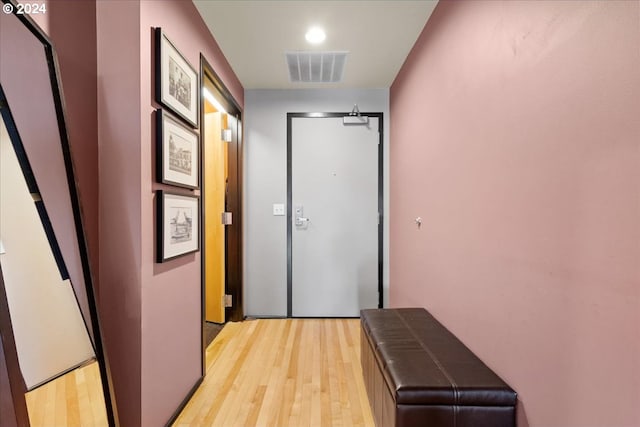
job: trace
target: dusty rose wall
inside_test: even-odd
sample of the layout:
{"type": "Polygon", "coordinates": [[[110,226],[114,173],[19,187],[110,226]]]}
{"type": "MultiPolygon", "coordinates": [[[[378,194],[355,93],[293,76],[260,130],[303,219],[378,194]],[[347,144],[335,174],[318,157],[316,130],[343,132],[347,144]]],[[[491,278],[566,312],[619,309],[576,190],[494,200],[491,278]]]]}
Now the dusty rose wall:
{"type": "Polygon", "coordinates": [[[141,382],[142,292],[141,288],[142,250],[141,232],[142,228],[141,175],[142,154],[141,145],[140,66],[141,62],[139,38],[140,4],[134,1],[96,1],[97,29],[97,69],[99,153],[100,271],[100,306],[107,350],[110,361],[121,426],[141,426],[141,382]]]}
{"type": "Polygon", "coordinates": [[[200,254],[196,253],[164,264],[155,264],[155,216],[154,191],[163,187],[155,182],[154,160],[155,152],[154,110],[159,107],[154,100],[154,72],[153,27],[162,27],[188,60],[199,70],[199,52],[204,54],[239,103],[243,106],[243,89],[191,2],[178,1],[143,1],[97,2],[98,103],[100,208],[100,257],[101,307],[104,311],[106,335],[120,418],[123,425],[162,425],[166,423],[200,376],[201,365],[200,306],[200,254]]]}
{"type": "Polygon", "coordinates": [[[519,426],[591,426],[630,427],[640,425],[640,153],[640,15],[639,2],[475,1],[441,1],[391,88],[391,275],[390,282],[391,306],[425,306],[519,392],[519,426]],[[423,217],[422,229],[417,228],[413,219],[423,217]]]}
{"type": "Polygon", "coordinates": [[[201,267],[200,252],[161,264],[155,263],[156,252],[154,191],[163,188],[175,191],[176,188],[155,183],[155,131],[154,110],[160,107],[155,101],[154,85],[155,80],[153,28],[161,27],[166,34],[195,69],[199,71],[201,51],[241,106],[245,92],[204,23],[192,2],[172,0],[159,3],[154,1],[142,1],[140,33],[141,47],[141,60],[142,184],[142,301],[142,419],[143,425],[161,425],[165,424],[201,375],[201,283],[200,279],[201,267]]]}

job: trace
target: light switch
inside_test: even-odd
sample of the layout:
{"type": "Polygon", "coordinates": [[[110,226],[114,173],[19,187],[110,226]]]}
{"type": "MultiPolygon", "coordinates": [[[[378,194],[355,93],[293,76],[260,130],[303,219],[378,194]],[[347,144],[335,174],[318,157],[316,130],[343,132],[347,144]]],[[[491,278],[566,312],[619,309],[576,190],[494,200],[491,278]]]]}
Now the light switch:
{"type": "Polygon", "coordinates": [[[283,204],[273,204],[273,215],[276,216],[284,216],[285,214],[285,205],[283,204]]]}
{"type": "Polygon", "coordinates": [[[1,240],[0,241],[0,254],[5,254],[5,249],[3,244],[1,240]]]}

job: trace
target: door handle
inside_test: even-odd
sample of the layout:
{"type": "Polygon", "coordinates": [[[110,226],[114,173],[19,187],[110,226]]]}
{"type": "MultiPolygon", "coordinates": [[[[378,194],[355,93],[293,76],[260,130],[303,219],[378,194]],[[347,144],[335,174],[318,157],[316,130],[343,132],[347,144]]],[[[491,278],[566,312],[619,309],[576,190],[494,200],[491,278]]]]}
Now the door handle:
{"type": "Polygon", "coordinates": [[[310,222],[309,218],[303,217],[303,207],[300,205],[296,206],[295,205],[294,213],[295,225],[298,226],[303,226],[309,223],[310,222]]]}

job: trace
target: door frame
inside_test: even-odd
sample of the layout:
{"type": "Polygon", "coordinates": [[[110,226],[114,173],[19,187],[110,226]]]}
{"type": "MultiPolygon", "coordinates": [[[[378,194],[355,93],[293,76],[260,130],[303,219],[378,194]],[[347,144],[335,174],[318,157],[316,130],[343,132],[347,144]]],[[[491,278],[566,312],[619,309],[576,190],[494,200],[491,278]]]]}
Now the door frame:
{"type": "MultiPolygon", "coordinates": [[[[292,222],[293,218],[292,181],[292,129],[293,119],[298,118],[340,118],[351,115],[349,112],[329,112],[299,113],[287,113],[287,319],[292,317],[293,302],[292,298],[293,290],[293,260],[292,249],[293,226],[292,222]]],[[[379,214],[378,233],[378,308],[383,308],[383,242],[384,207],[383,178],[384,180],[383,170],[384,164],[383,137],[384,133],[383,120],[384,116],[382,112],[361,112],[362,116],[374,117],[378,119],[378,132],[379,136],[378,149],[378,210],[379,214]]]]}
{"type": "MultiPolygon", "coordinates": [[[[204,87],[205,80],[211,81],[223,99],[218,100],[226,110],[228,114],[236,117],[238,123],[237,134],[234,134],[236,143],[229,147],[228,168],[229,176],[235,175],[235,179],[229,179],[229,192],[231,196],[228,205],[229,211],[233,212],[233,224],[225,229],[225,293],[231,294],[233,298],[233,307],[225,309],[225,322],[229,320],[238,321],[243,320],[243,299],[242,262],[243,258],[242,247],[242,221],[243,153],[242,109],[204,56],[200,53],[200,88],[204,87]]],[[[200,254],[201,260],[201,366],[202,377],[206,374],[206,337],[204,325],[206,321],[205,260],[206,247],[203,243],[200,254]]],[[[200,93],[200,149],[204,154],[204,97],[200,93]]],[[[206,221],[206,216],[204,210],[204,200],[200,205],[200,215],[201,221],[200,238],[203,242],[206,221]]],[[[201,185],[200,196],[202,200],[206,197],[204,180],[200,179],[201,185]]],[[[201,155],[200,164],[201,177],[204,176],[204,160],[201,155]]]]}

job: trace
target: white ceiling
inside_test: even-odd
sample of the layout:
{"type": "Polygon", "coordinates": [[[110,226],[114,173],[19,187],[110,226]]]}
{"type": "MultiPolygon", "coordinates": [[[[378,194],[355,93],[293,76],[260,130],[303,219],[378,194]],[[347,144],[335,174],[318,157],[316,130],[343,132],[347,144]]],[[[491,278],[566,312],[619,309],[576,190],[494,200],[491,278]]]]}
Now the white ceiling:
{"type": "Polygon", "coordinates": [[[196,6],[241,82],[246,89],[310,88],[315,87],[385,88],[390,86],[436,5],[438,0],[404,1],[360,0],[338,1],[246,1],[192,0],[196,6]],[[297,50],[322,50],[349,51],[342,83],[290,84],[284,52],[297,50]],[[310,26],[322,26],[327,34],[326,40],[319,46],[309,45],[304,36],[310,26]]]}

